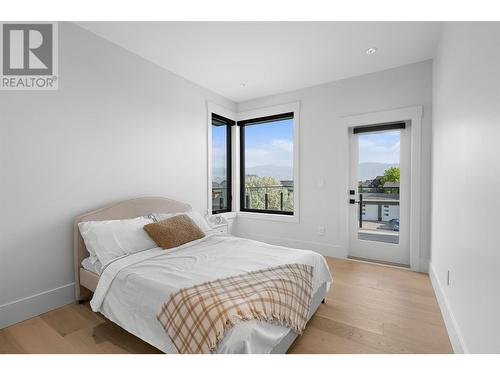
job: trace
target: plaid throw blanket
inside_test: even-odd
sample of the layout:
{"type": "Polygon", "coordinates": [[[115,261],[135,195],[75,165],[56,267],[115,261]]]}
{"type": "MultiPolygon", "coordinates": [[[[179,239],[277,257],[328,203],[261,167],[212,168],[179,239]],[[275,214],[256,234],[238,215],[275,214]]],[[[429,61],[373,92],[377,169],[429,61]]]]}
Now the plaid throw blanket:
{"type": "Polygon", "coordinates": [[[224,333],[239,321],[256,319],[286,326],[301,334],[306,325],[309,311],[312,289],[312,266],[300,264],[289,264],[204,283],[180,290],[170,296],[169,300],[165,303],[157,317],[180,353],[209,353],[214,351],[218,343],[222,340],[224,333]]]}

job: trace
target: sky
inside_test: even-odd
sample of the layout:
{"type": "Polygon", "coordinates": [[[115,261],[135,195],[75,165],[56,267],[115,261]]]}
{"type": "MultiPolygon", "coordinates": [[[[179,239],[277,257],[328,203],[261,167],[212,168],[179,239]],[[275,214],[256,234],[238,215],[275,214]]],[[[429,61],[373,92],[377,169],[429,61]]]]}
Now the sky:
{"type": "Polygon", "coordinates": [[[389,131],[385,132],[379,132],[363,134],[359,134],[359,163],[373,162],[374,163],[399,164],[400,160],[400,131],[389,131]]]}
{"type": "Polygon", "coordinates": [[[212,126],[212,159],[213,157],[212,164],[212,168],[215,170],[220,170],[226,167],[226,126],[212,126]]]}
{"type": "MultiPolygon", "coordinates": [[[[270,122],[264,124],[250,125],[245,127],[245,166],[248,168],[258,166],[266,166],[271,165],[275,166],[293,168],[293,119],[270,122]]],[[[218,174],[226,164],[226,131],[224,126],[212,127],[212,139],[213,165],[214,175],[218,174]]]]}
{"type": "Polygon", "coordinates": [[[251,167],[265,165],[272,165],[293,168],[293,119],[275,121],[264,124],[250,125],[245,128],[245,167],[251,167]]]}

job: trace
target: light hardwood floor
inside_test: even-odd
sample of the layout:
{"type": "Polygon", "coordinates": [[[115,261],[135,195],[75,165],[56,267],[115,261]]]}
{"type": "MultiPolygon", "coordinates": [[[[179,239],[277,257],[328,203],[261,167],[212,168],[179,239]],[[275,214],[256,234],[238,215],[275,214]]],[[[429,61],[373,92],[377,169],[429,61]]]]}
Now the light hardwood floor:
{"type": "MultiPolygon", "coordinates": [[[[326,299],[310,321],[303,335],[296,340],[288,353],[451,353],[452,350],[438,305],[428,276],[400,269],[333,258],[326,258],[334,278],[334,283],[326,299]]],[[[157,349],[142,341],[101,316],[92,312],[87,304],[71,304],[39,316],[0,330],[0,353],[160,353],[157,349]]]]}

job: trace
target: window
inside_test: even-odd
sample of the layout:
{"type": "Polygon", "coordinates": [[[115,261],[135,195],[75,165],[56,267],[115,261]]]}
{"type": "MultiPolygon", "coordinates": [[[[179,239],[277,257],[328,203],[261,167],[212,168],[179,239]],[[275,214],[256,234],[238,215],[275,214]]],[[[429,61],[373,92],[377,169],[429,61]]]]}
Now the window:
{"type": "Polygon", "coordinates": [[[231,185],[232,178],[231,169],[231,126],[235,124],[234,121],[213,113],[212,114],[212,203],[212,213],[215,214],[231,211],[231,185]]]}
{"type": "Polygon", "coordinates": [[[240,133],[240,211],[290,215],[294,215],[294,112],[239,121],[240,133]]]}

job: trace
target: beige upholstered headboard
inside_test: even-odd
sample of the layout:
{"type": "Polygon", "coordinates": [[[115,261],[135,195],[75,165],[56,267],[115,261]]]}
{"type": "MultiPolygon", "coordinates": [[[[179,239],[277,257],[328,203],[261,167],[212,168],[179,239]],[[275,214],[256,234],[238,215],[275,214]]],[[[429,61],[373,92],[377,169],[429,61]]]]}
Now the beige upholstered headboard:
{"type": "Polygon", "coordinates": [[[143,197],[124,201],[108,205],[102,208],[81,215],[76,218],[74,224],[74,260],[76,300],[81,300],[84,294],[88,294],[88,291],[82,290],[80,283],[80,273],[81,263],[83,259],[89,256],[89,255],[79,231],[78,223],[86,221],[95,221],[110,220],[125,219],[157,213],[166,213],[185,212],[191,210],[191,206],[185,203],[165,198],[157,197],[143,197]]]}

